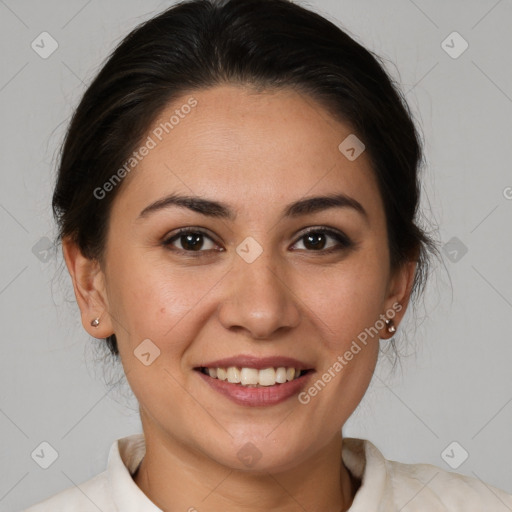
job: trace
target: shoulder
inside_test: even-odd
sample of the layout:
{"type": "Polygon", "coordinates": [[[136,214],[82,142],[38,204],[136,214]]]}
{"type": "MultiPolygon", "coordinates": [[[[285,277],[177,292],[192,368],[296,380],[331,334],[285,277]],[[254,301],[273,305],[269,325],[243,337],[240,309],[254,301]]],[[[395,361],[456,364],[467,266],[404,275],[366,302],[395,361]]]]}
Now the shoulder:
{"type": "Polygon", "coordinates": [[[108,512],[116,510],[112,503],[109,490],[107,473],[103,472],[85,482],[66,489],[28,508],[23,512],[98,512],[99,509],[103,512],[108,512]]]}
{"type": "Polygon", "coordinates": [[[370,511],[387,512],[391,510],[399,510],[403,512],[453,512],[457,511],[472,512],[492,511],[497,512],[512,512],[512,494],[507,493],[476,478],[448,471],[430,464],[407,464],[387,459],[373,443],[366,439],[344,438],[342,457],[346,468],[361,482],[354,498],[350,512],[366,512],[370,511]]]}
{"type": "Polygon", "coordinates": [[[507,493],[476,478],[448,471],[436,466],[428,464],[407,464],[387,460],[386,465],[396,505],[404,512],[408,512],[424,510],[441,511],[450,511],[479,512],[486,510],[509,512],[512,508],[512,495],[507,493]]]}
{"type": "Polygon", "coordinates": [[[109,452],[107,467],[105,471],[82,483],[68,488],[28,508],[23,512],[112,512],[132,510],[151,510],[155,512],[159,510],[138,487],[131,476],[145,454],[145,443],[143,434],[134,434],[117,440],[112,444],[109,452]]]}

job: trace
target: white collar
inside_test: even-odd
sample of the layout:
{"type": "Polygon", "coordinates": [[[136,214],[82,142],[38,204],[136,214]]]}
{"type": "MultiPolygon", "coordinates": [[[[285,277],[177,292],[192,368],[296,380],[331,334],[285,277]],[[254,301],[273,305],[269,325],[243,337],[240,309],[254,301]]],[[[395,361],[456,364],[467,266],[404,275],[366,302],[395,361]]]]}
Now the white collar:
{"type": "MultiPolygon", "coordinates": [[[[362,480],[349,512],[377,512],[381,510],[389,510],[393,503],[392,488],[387,469],[387,462],[381,453],[370,441],[356,438],[344,438],[342,448],[342,458],[346,468],[356,477],[362,480]]],[[[125,512],[162,512],[159,508],[143,493],[134,481],[132,477],[145,454],[145,440],[141,432],[117,440],[112,444],[108,458],[107,475],[114,502],[118,510],[125,512]]]]}

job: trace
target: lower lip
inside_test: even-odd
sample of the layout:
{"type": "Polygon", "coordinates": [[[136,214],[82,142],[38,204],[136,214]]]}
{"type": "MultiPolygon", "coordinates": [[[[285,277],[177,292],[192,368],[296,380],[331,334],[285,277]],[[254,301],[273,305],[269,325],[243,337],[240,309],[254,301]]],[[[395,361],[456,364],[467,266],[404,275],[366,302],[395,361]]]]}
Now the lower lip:
{"type": "Polygon", "coordinates": [[[288,382],[271,386],[257,387],[250,387],[232,383],[213,378],[201,372],[196,370],[196,373],[212,388],[239,405],[254,406],[266,406],[278,404],[299,393],[305,386],[312,372],[307,373],[298,378],[288,382]]]}

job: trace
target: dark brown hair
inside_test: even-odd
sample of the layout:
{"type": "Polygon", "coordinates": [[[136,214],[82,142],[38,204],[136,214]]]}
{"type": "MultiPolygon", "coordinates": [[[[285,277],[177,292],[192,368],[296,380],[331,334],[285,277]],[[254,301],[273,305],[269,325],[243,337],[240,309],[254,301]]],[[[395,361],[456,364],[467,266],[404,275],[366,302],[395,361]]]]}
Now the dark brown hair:
{"type": "MultiPolygon", "coordinates": [[[[179,3],[139,26],[126,36],[110,56],[88,88],[75,111],[63,144],[52,206],[59,229],[58,240],[71,236],[85,256],[102,261],[112,201],[122,186],[118,186],[100,199],[94,191],[110,180],[142,140],[156,116],[175,98],[187,92],[220,84],[233,83],[264,89],[291,87],[304,93],[327,108],[333,116],[348,124],[362,141],[371,160],[385,209],[392,271],[411,259],[418,261],[413,290],[415,296],[424,287],[430,253],[436,253],[435,241],[417,224],[420,190],[419,173],[423,158],[420,139],[405,99],[376,56],[327,19],[287,0],[192,0],[179,3]]],[[[105,340],[112,354],[118,355],[117,339],[112,335],[105,340]]]]}

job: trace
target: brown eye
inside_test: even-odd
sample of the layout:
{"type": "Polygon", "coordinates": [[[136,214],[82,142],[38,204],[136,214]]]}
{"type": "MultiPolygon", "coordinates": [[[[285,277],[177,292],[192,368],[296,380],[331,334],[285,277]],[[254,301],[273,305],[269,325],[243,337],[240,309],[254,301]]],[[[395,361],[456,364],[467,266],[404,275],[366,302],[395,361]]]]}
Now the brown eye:
{"type": "Polygon", "coordinates": [[[213,240],[204,232],[200,230],[183,229],[166,240],[163,243],[165,247],[174,246],[178,251],[191,252],[203,252],[214,249],[217,246],[213,240]],[[176,247],[176,243],[180,245],[176,247]]]}
{"type": "Polygon", "coordinates": [[[316,252],[331,252],[337,250],[347,249],[353,245],[350,239],[341,233],[332,230],[315,228],[302,235],[299,240],[299,241],[303,240],[303,244],[306,250],[316,252]],[[334,240],[336,242],[328,247],[326,245],[329,238],[334,240]]]}

